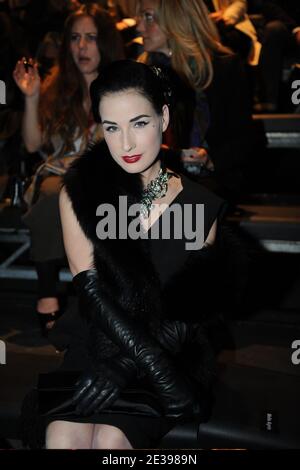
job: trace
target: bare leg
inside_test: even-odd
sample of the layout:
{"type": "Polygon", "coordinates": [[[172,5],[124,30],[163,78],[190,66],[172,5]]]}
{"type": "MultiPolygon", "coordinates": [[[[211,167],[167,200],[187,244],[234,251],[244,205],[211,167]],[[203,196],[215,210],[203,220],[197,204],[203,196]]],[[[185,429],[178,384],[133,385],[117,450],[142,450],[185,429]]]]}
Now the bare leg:
{"type": "Polygon", "coordinates": [[[96,424],[94,427],[94,431],[92,443],[92,448],[95,449],[133,449],[133,448],[126,436],[120,429],[114,426],[101,424],[96,424]]]}
{"type": "MultiPolygon", "coordinates": [[[[43,314],[51,314],[59,310],[59,306],[58,299],[54,297],[45,297],[47,298],[42,298],[38,300],[37,305],[37,312],[42,315],[43,314]]],[[[51,329],[56,321],[50,321],[46,323],[46,327],[47,329],[51,329]]]]}
{"type": "Polygon", "coordinates": [[[88,449],[92,448],[93,435],[94,429],[94,424],[86,423],[78,423],[63,421],[53,421],[48,425],[46,432],[46,449],[88,449]]]}

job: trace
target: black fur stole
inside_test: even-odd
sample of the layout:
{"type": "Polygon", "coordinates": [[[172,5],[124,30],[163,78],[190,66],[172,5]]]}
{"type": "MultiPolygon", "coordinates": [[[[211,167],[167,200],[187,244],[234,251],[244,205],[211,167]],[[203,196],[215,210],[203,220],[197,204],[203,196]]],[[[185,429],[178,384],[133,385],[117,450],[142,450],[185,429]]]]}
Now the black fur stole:
{"type": "MultiPolygon", "coordinates": [[[[64,185],[73,207],[74,212],[82,229],[94,246],[94,265],[98,272],[100,280],[130,316],[137,316],[148,322],[160,318],[161,314],[160,299],[160,287],[158,278],[150,259],[147,244],[143,239],[134,240],[128,237],[124,239],[118,239],[118,222],[117,226],[117,238],[101,240],[97,237],[96,228],[101,218],[96,215],[97,207],[101,204],[111,204],[116,210],[116,220],[119,221],[119,196],[127,196],[127,206],[140,202],[142,191],[142,183],[139,175],[126,173],[112,158],[105,141],[101,141],[91,147],[79,158],[72,165],[64,177],[64,185]]],[[[129,216],[128,223],[132,220],[129,216]]]]}

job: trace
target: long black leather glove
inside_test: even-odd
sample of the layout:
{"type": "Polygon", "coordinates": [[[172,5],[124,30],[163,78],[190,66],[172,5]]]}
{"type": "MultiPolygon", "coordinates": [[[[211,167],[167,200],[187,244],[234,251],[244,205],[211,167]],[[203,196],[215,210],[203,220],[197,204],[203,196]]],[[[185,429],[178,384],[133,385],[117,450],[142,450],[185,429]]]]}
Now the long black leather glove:
{"type": "Polygon", "coordinates": [[[80,378],[76,385],[76,390],[72,400],[73,405],[76,405],[76,413],[83,415],[88,415],[110,407],[119,396],[121,392],[130,382],[136,376],[137,370],[134,361],[120,355],[99,365],[96,370],[86,371],[80,378]]]}
{"type": "Polygon", "coordinates": [[[103,292],[99,293],[99,282],[97,273],[94,269],[78,273],[73,279],[75,287],[79,295],[81,307],[89,311],[90,315],[108,337],[123,350],[124,354],[135,361],[137,367],[143,369],[153,387],[160,397],[166,416],[172,417],[193,416],[199,413],[199,406],[192,388],[183,375],[178,373],[173,362],[158,343],[144,330],[140,324],[134,323],[116,303],[103,292]]]}
{"type": "Polygon", "coordinates": [[[178,355],[179,360],[183,352],[190,352],[190,356],[195,358],[195,362],[190,360],[188,364],[184,363],[185,371],[190,371],[193,377],[206,388],[209,388],[216,372],[215,367],[215,353],[204,328],[199,323],[190,323],[174,320],[163,320],[157,328],[152,333],[156,340],[173,356],[178,355]]]}
{"type": "Polygon", "coordinates": [[[195,386],[195,392],[197,396],[197,401],[199,405],[199,419],[206,422],[211,413],[212,397],[212,386],[216,376],[216,356],[205,330],[197,323],[188,323],[181,321],[164,320],[160,323],[159,327],[152,332],[155,338],[172,356],[176,357],[176,361],[180,369],[186,376],[191,377],[195,386]]]}

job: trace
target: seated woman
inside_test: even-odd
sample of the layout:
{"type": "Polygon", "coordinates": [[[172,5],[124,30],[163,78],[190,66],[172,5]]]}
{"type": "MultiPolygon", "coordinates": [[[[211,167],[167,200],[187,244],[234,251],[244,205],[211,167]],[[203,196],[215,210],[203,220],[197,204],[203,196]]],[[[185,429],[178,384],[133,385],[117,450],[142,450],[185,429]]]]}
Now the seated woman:
{"type": "Polygon", "coordinates": [[[152,448],[175,425],[188,419],[205,420],[209,414],[211,385],[214,374],[214,352],[208,336],[213,301],[212,270],[214,265],[215,241],[218,236],[218,221],[223,208],[223,201],[200,185],[166,167],[161,142],[169,123],[168,93],[159,71],[143,64],[128,60],[116,62],[107,67],[90,87],[95,121],[101,121],[105,140],[95,145],[72,164],[65,176],[60,198],[60,207],[65,247],[79,298],[82,322],[65,356],[62,372],[73,370],[81,373],[72,398],[43,419],[47,448],[78,448],[111,449],[152,448]],[[134,402],[126,408],[119,399],[128,395],[130,389],[137,389],[151,394],[153,400],[150,410],[134,402]]]}
{"type": "Polygon", "coordinates": [[[31,59],[24,64],[23,60],[18,61],[13,74],[15,81],[25,97],[25,110],[23,115],[22,132],[25,145],[29,152],[39,152],[48,165],[40,167],[38,181],[32,198],[27,198],[30,207],[23,218],[31,233],[31,257],[36,266],[38,278],[38,291],[37,312],[43,334],[47,333],[62,312],[58,297],[57,286],[59,265],[65,256],[63,245],[58,203],[58,197],[61,185],[61,176],[73,158],[83,152],[87,144],[101,135],[101,129],[93,121],[89,93],[90,83],[97,77],[100,67],[123,57],[122,42],[110,16],[95,3],[82,6],[69,15],[66,21],[59,53],[58,65],[54,66],[47,78],[41,83],[37,64],[31,59]]]}
{"type": "Polygon", "coordinates": [[[81,307],[82,320],[66,354],[62,371],[71,370],[82,373],[71,401],[73,411],[63,405],[42,418],[47,448],[148,448],[154,445],[177,423],[191,418],[206,419],[210,409],[210,391],[214,370],[213,350],[207,335],[213,302],[212,269],[214,265],[214,243],[218,235],[217,221],[223,206],[223,201],[199,185],[169,170],[164,163],[164,153],[161,149],[162,136],[169,124],[168,94],[158,73],[146,65],[129,61],[121,61],[110,65],[91,85],[92,104],[95,120],[102,123],[105,142],[100,142],[73,163],[64,178],[65,185],[59,198],[65,246],[81,307]],[[133,389],[152,395],[151,407],[128,401],[126,409],[123,398],[133,389]],[[202,292],[199,300],[199,284],[202,292]],[[195,309],[197,299],[200,308],[195,309]]]}
{"type": "Polygon", "coordinates": [[[218,29],[223,44],[231,48],[235,53],[239,54],[242,59],[252,65],[257,65],[261,46],[258,42],[257,35],[254,27],[247,14],[247,0],[204,0],[210,13],[210,17],[215,23],[218,29]]]}
{"type": "Polygon", "coordinates": [[[137,28],[143,37],[145,53],[140,57],[139,61],[165,68],[170,75],[175,88],[174,97],[174,107],[170,129],[167,135],[166,143],[172,148],[188,149],[187,156],[192,155],[192,162],[197,153],[205,167],[215,170],[209,182],[210,187],[227,199],[235,200],[244,186],[252,149],[251,100],[244,68],[239,58],[221,43],[215,26],[210,18],[203,0],[187,0],[183,3],[179,0],[138,0],[138,21],[137,28]]]}

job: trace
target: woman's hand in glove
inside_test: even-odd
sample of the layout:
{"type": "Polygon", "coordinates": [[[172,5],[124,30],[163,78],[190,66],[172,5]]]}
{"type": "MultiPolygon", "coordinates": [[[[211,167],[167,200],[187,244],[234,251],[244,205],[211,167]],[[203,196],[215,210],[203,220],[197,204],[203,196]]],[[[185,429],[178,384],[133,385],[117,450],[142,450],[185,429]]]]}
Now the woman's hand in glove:
{"type": "Polygon", "coordinates": [[[76,384],[76,391],[73,397],[73,402],[76,406],[76,412],[80,415],[89,415],[93,413],[109,407],[118,397],[120,393],[120,387],[117,382],[107,377],[105,371],[99,370],[101,371],[85,372],[76,384]]]}
{"type": "Polygon", "coordinates": [[[118,359],[99,366],[97,370],[85,372],[76,384],[76,390],[72,402],[76,407],[76,411],[81,415],[88,415],[102,410],[111,406],[119,396],[122,391],[136,374],[137,370],[134,362],[126,358],[118,357],[118,359]]]}
{"type": "MultiPolygon", "coordinates": [[[[151,332],[138,322],[134,322],[120,306],[112,298],[107,296],[99,287],[99,279],[96,270],[82,271],[74,277],[73,282],[79,294],[81,307],[85,312],[89,312],[94,327],[100,327],[105,334],[121,349],[123,354],[135,363],[139,371],[143,372],[160,398],[165,415],[170,417],[193,416],[199,414],[199,405],[197,401],[195,392],[182,373],[178,371],[172,359],[160,344],[152,337],[151,332]]],[[[88,388],[93,384],[89,383],[88,388]]]]}

